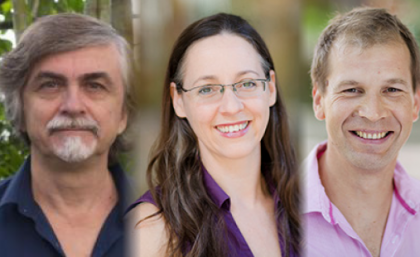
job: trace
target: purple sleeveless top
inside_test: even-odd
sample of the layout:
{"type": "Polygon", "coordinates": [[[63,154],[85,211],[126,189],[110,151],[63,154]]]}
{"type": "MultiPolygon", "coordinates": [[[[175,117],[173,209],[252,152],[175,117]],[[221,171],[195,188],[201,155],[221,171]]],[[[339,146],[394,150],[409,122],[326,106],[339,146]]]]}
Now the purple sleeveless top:
{"type": "MultiPolygon", "coordinates": [[[[229,243],[229,248],[231,252],[232,256],[249,257],[253,257],[251,250],[244,238],[237,225],[230,211],[230,198],[220,187],[203,166],[203,178],[206,189],[208,194],[213,201],[219,208],[223,214],[227,228],[228,235],[230,244],[229,243]]],[[[139,204],[143,202],[147,202],[156,205],[150,192],[148,191],[130,206],[129,210],[133,208],[139,204]]],[[[278,236],[280,248],[281,248],[282,256],[285,256],[284,247],[284,242],[281,235],[279,230],[278,236]]],[[[280,199],[277,195],[273,195],[276,207],[280,203],[280,199]]],[[[291,251],[290,253],[290,257],[299,256],[291,251]]]]}

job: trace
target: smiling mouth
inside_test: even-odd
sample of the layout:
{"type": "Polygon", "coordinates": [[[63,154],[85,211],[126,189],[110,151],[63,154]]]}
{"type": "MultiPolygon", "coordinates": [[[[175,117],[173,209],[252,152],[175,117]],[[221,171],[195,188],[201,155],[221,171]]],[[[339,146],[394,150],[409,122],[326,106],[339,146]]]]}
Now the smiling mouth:
{"type": "Polygon", "coordinates": [[[392,133],[393,133],[392,131],[384,132],[372,133],[368,133],[361,131],[350,131],[354,134],[361,138],[371,140],[377,140],[382,139],[386,137],[392,133]]]}
{"type": "Polygon", "coordinates": [[[221,126],[223,125],[217,126],[216,125],[216,129],[223,133],[231,133],[238,132],[248,127],[249,121],[245,121],[245,122],[239,124],[231,125],[221,126]]]}

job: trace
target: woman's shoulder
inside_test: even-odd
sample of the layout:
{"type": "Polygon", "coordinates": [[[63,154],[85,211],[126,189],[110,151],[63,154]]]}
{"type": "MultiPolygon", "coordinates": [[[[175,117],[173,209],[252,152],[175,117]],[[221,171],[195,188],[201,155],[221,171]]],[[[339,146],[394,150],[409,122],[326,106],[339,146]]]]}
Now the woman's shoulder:
{"type": "Polygon", "coordinates": [[[160,215],[158,206],[154,200],[152,195],[150,191],[147,191],[130,206],[127,211],[127,215],[129,219],[133,219],[135,221],[137,220],[136,224],[140,225],[142,223],[147,223],[154,217],[160,217],[163,215],[160,215]]]}
{"type": "Polygon", "coordinates": [[[128,213],[133,212],[131,211],[140,205],[140,204],[145,203],[149,203],[144,205],[146,205],[153,204],[151,205],[157,206],[156,202],[154,200],[152,195],[150,191],[149,190],[145,193],[134,202],[127,208],[126,213],[128,213]]]}
{"type": "Polygon", "coordinates": [[[165,221],[163,216],[160,212],[149,192],[148,192],[135,202],[127,215],[129,225],[128,229],[130,233],[134,243],[131,244],[131,251],[136,254],[133,256],[165,256],[168,237],[165,225],[165,221]]]}

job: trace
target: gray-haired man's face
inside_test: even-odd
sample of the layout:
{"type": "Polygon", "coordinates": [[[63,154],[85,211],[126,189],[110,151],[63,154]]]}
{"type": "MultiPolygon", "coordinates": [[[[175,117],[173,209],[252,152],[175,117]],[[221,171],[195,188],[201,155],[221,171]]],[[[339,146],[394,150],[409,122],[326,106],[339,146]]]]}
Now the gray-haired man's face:
{"type": "Polygon", "coordinates": [[[94,156],[99,156],[107,158],[110,147],[118,134],[124,132],[127,122],[127,116],[123,108],[124,96],[124,89],[120,66],[120,58],[117,49],[112,45],[88,47],[73,51],[58,54],[47,57],[36,64],[32,72],[23,92],[24,115],[25,125],[24,129],[28,134],[31,141],[31,153],[52,157],[56,157],[66,162],[81,162],[94,156]]]}

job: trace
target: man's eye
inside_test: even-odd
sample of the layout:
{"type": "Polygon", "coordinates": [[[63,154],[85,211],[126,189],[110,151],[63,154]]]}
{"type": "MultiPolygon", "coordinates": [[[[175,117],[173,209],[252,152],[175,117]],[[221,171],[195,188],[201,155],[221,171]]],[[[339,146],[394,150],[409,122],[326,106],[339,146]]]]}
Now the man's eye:
{"type": "Polygon", "coordinates": [[[38,92],[43,93],[49,94],[58,92],[61,88],[61,84],[59,82],[52,80],[48,81],[45,81],[39,84],[39,85],[37,89],[38,92]]]}
{"type": "Polygon", "coordinates": [[[359,91],[355,88],[350,88],[345,90],[344,91],[344,92],[349,93],[358,93],[359,91]]]}
{"type": "Polygon", "coordinates": [[[102,90],[105,89],[105,86],[100,83],[96,82],[88,82],[86,86],[89,90],[94,91],[102,90]]]}
{"type": "Polygon", "coordinates": [[[399,92],[402,90],[395,88],[388,88],[387,87],[386,92],[393,93],[399,92]]]}
{"type": "Polygon", "coordinates": [[[58,88],[59,84],[55,81],[49,81],[45,82],[40,85],[40,89],[54,89],[58,88]]]}

